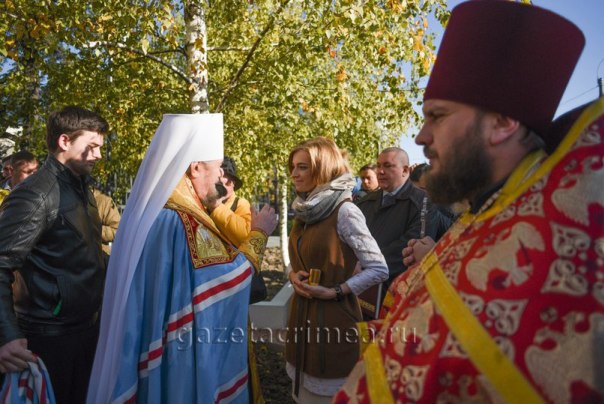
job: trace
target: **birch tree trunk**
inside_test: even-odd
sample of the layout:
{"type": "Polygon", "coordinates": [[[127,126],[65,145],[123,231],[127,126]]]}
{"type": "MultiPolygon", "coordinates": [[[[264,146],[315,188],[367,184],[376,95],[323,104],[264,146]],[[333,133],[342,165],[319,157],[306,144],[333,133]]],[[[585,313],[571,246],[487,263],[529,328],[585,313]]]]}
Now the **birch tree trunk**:
{"type": "Polygon", "coordinates": [[[25,103],[24,110],[27,115],[21,138],[17,142],[17,149],[29,149],[36,143],[34,138],[37,121],[39,120],[40,103],[42,95],[39,73],[35,65],[34,57],[33,55],[25,61],[24,66],[25,75],[27,79],[25,87],[26,91],[26,98],[30,101],[25,103]]]}
{"type": "Polygon", "coordinates": [[[187,71],[193,83],[189,86],[190,105],[192,113],[209,113],[208,90],[207,45],[207,32],[204,6],[208,6],[206,0],[191,0],[186,2],[185,9],[186,43],[187,67],[187,71]]]}
{"type": "Polygon", "coordinates": [[[288,188],[289,182],[286,178],[282,178],[280,182],[280,191],[279,210],[280,224],[279,222],[280,230],[280,241],[282,257],[285,271],[290,264],[290,260],[288,248],[288,233],[287,229],[288,215],[288,188]]]}

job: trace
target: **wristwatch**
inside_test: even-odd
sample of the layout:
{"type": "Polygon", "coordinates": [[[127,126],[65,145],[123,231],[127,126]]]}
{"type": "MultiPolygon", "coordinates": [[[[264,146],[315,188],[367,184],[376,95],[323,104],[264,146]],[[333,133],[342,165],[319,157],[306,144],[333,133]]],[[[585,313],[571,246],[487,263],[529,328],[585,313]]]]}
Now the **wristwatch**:
{"type": "Polygon", "coordinates": [[[344,295],[341,287],[340,284],[336,284],[333,289],[335,290],[336,294],[335,300],[338,301],[338,302],[343,300],[344,295]]]}

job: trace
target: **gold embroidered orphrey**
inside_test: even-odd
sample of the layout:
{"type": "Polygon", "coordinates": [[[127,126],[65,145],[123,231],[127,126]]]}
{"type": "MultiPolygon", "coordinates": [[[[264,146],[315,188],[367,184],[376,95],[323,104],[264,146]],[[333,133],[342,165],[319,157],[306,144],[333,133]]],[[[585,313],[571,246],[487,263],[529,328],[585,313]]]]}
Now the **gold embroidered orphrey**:
{"type": "Polygon", "coordinates": [[[191,257],[194,268],[197,269],[211,265],[222,263],[232,262],[239,252],[229,244],[225,243],[216,235],[191,215],[181,211],[177,212],[183,223],[191,257]]]}

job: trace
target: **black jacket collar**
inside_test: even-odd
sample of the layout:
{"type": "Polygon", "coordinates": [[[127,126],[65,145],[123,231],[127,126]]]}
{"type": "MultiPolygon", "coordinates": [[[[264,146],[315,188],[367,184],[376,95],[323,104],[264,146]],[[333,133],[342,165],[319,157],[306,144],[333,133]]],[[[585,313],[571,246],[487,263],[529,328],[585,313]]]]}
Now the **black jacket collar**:
{"type": "Polygon", "coordinates": [[[91,177],[87,175],[85,176],[77,176],[67,167],[56,159],[53,155],[49,154],[46,160],[45,165],[49,171],[56,175],[59,180],[70,184],[76,188],[80,193],[85,193],[86,188],[88,183],[91,181],[91,177]]]}

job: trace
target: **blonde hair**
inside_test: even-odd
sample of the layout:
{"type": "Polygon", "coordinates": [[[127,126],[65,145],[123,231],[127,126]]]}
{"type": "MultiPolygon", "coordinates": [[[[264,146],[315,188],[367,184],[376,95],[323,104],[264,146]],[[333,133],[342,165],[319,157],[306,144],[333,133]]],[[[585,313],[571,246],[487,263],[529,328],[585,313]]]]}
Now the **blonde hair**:
{"type": "Polygon", "coordinates": [[[293,170],[293,157],[297,152],[302,151],[307,152],[310,158],[310,164],[311,174],[313,179],[317,185],[325,184],[342,175],[351,172],[349,165],[346,158],[347,153],[339,148],[332,140],[324,137],[318,137],[303,142],[299,144],[290,152],[288,160],[288,167],[290,175],[293,170]]]}

